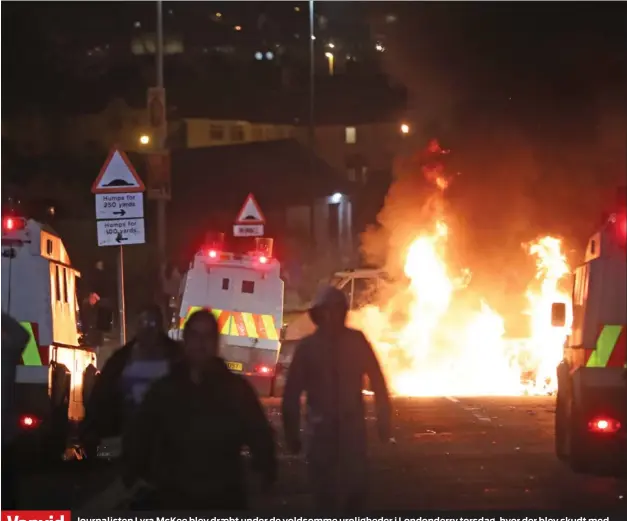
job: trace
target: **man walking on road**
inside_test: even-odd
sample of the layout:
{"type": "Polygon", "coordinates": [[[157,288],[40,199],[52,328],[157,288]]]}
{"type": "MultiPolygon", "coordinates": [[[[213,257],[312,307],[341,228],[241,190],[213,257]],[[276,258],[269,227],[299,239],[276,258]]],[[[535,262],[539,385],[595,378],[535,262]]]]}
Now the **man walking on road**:
{"type": "Polygon", "coordinates": [[[298,453],[301,447],[300,432],[300,398],[303,393],[307,393],[307,423],[305,431],[305,444],[315,508],[320,511],[347,512],[363,509],[367,491],[367,439],[363,393],[364,376],[368,376],[375,398],[380,439],[385,442],[390,441],[391,407],[386,383],[372,347],[361,332],[346,327],[345,323],[348,311],[348,303],[343,293],[336,288],[328,287],[323,289],[315,300],[310,315],[317,329],[313,334],[303,339],[297,348],[288,372],[283,402],[283,417],[286,443],[292,452],[298,453]]]}
{"type": "Polygon", "coordinates": [[[242,450],[245,445],[250,449],[253,469],[259,472],[266,486],[273,485],[277,476],[277,465],[272,428],[252,387],[242,377],[231,372],[219,356],[219,329],[217,321],[211,312],[200,310],[189,317],[184,330],[183,363],[177,366],[173,372],[153,385],[129,426],[124,439],[124,450],[127,467],[126,480],[129,485],[141,479],[155,489],[140,506],[148,509],[243,510],[249,507],[242,450]]]}

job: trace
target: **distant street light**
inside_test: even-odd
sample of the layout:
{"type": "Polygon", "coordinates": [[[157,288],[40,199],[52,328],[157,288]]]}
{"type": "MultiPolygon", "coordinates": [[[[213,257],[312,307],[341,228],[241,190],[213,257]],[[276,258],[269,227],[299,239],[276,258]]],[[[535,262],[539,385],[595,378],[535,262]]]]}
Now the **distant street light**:
{"type": "Polygon", "coordinates": [[[334,74],[334,56],[331,52],[326,52],[324,56],[328,59],[329,75],[333,76],[334,74]]]}
{"type": "Polygon", "coordinates": [[[408,134],[410,130],[410,128],[408,124],[402,124],[400,128],[401,132],[404,134],[408,134]]]}
{"type": "Polygon", "coordinates": [[[139,143],[144,146],[148,145],[150,142],[151,141],[150,136],[149,136],[145,134],[143,135],[141,135],[139,139],[139,143]]]}
{"type": "Polygon", "coordinates": [[[330,198],[330,203],[333,204],[338,204],[342,201],[343,197],[343,194],[339,193],[334,193],[330,198]]]}

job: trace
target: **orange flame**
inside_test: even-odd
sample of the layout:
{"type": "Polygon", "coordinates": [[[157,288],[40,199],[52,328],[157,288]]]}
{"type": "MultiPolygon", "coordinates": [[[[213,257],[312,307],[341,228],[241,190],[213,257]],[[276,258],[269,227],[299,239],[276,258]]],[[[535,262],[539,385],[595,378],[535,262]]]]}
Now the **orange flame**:
{"type": "MultiPolygon", "coordinates": [[[[348,320],[352,326],[362,329],[375,347],[393,392],[403,396],[484,395],[519,395],[525,393],[547,393],[555,390],[555,370],[561,358],[563,344],[570,327],[552,328],[550,320],[552,302],[563,302],[570,306],[568,294],[560,291],[559,285],[570,271],[559,238],[545,237],[526,245],[527,253],[536,260],[537,273],[527,292],[528,310],[531,320],[531,332],[528,338],[514,340],[505,338],[504,319],[482,299],[476,307],[456,305],[463,301],[458,300],[470,280],[470,270],[464,269],[458,275],[452,274],[446,259],[450,236],[450,229],[439,205],[433,205],[439,209],[428,232],[418,233],[405,252],[404,272],[410,282],[405,286],[398,286],[389,300],[352,312],[348,320]],[[529,372],[536,375],[532,382],[523,382],[523,376],[529,372]]],[[[422,169],[425,176],[441,193],[450,185],[443,175],[434,175],[434,169],[422,169]]]]}

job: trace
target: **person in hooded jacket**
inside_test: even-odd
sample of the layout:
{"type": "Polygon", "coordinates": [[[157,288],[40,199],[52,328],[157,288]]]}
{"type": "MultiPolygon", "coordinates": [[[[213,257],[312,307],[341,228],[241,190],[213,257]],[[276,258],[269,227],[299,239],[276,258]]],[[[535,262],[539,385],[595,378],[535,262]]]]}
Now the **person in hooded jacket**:
{"type": "Polygon", "coordinates": [[[261,474],[267,486],[273,484],[278,476],[273,431],[253,388],[240,376],[231,372],[219,356],[219,330],[214,314],[202,309],[189,317],[183,331],[184,362],[171,373],[153,385],[132,421],[123,441],[124,458],[129,462],[126,485],[143,482],[154,491],[145,495],[141,503],[136,502],[135,509],[208,510],[245,510],[248,504],[242,448],[249,447],[253,468],[261,474]]]}
{"type": "Polygon", "coordinates": [[[345,326],[349,306],[345,294],[333,287],[327,287],[320,292],[309,312],[317,330],[311,335],[303,339],[297,347],[288,372],[282,407],[286,445],[293,453],[301,451],[300,426],[300,397],[305,392],[307,396],[307,413],[305,433],[305,446],[315,510],[329,512],[354,512],[364,508],[367,491],[367,437],[363,396],[364,376],[368,376],[375,399],[380,439],[385,442],[390,441],[391,425],[391,405],[385,380],[371,345],[360,331],[345,326]]]}
{"type": "Polygon", "coordinates": [[[81,426],[81,438],[88,456],[94,456],[99,442],[104,438],[122,435],[127,421],[133,414],[151,384],[168,373],[181,358],[181,347],[168,337],[164,330],[163,319],[159,305],[154,305],[146,308],[140,315],[135,338],[115,352],[107,361],[101,372],[95,379],[85,409],[85,417],[81,426]]]}

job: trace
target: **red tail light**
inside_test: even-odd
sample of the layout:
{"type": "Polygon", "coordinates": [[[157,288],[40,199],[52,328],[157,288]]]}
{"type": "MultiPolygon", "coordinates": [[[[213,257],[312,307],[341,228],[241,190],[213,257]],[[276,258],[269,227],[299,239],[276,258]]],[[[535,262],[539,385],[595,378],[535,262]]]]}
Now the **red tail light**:
{"type": "Polygon", "coordinates": [[[268,375],[272,373],[272,369],[268,366],[262,365],[257,367],[257,372],[261,374],[268,375]]]}
{"type": "Polygon", "coordinates": [[[25,223],[24,219],[17,217],[5,217],[2,221],[2,229],[7,232],[16,231],[25,228],[26,223],[25,223]]]}
{"type": "Polygon", "coordinates": [[[612,418],[606,417],[599,417],[589,422],[588,427],[589,431],[597,433],[612,434],[616,433],[621,429],[621,423],[612,418]]]}
{"type": "Polygon", "coordinates": [[[26,429],[33,429],[38,427],[40,423],[40,420],[34,416],[30,415],[24,415],[19,418],[19,424],[21,428],[26,429]]]}

